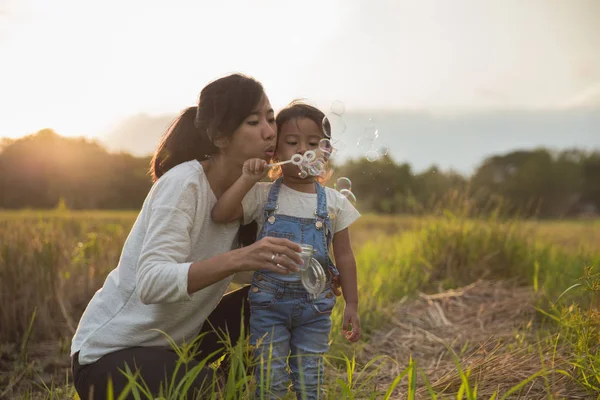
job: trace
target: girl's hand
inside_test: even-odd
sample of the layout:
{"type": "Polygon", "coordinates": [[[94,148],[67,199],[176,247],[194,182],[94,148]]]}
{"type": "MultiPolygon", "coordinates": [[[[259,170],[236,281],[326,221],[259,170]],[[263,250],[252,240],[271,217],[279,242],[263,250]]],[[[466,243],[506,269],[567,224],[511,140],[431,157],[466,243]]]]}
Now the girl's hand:
{"type": "Polygon", "coordinates": [[[347,304],[344,312],[343,321],[342,332],[347,340],[351,342],[356,342],[361,338],[362,334],[361,330],[360,321],[358,314],[357,305],[349,305],[347,304]]]}
{"type": "Polygon", "coordinates": [[[338,297],[342,295],[340,279],[339,275],[337,275],[332,278],[332,283],[331,287],[334,294],[338,297]]]}
{"type": "Polygon", "coordinates": [[[284,274],[298,271],[296,264],[302,264],[302,260],[297,253],[301,251],[299,245],[287,239],[271,237],[265,237],[251,245],[238,250],[240,254],[239,264],[242,266],[242,270],[251,271],[265,269],[284,274]]]}
{"type": "Polygon", "coordinates": [[[258,158],[252,158],[254,159],[249,159],[244,162],[242,170],[242,177],[250,181],[254,182],[258,182],[266,176],[268,171],[267,163],[265,160],[258,158]]]}

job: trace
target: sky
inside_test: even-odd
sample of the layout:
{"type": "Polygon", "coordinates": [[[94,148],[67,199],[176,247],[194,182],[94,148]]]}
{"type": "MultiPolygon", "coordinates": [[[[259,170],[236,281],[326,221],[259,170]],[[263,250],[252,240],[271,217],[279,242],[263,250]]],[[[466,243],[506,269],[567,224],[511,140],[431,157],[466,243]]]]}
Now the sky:
{"type": "Polygon", "coordinates": [[[209,0],[106,0],[99,2],[80,0],[0,0],[0,137],[18,137],[48,127],[65,136],[99,137],[127,117],[139,113],[154,115],[173,114],[195,102],[202,87],[214,79],[232,72],[248,73],[262,82],[276,110],[295,98],[308,98],[324,109],[336,99],[343,102],[348,110],[422,110],[439,115],[499,110],[557,110],[600,107],[600,0],[498,0],[492,1],[366,0],[209,0]]]}

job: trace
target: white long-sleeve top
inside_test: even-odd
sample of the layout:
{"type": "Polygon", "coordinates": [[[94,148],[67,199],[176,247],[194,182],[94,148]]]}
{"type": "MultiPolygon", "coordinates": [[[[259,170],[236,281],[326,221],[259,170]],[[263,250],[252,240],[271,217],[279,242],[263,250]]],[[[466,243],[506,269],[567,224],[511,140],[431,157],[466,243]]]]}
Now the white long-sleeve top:
{"type": "Polygon", "coordinates": [[[104,355],[124,348],[136,346],[168,346],[167,338],[157,330],[165,332],[178,344],[194,340],[206,319],[216,306],[233,278],[233,275],[189,296],[187,289],[188,271],[192,262],[203,260],[228,251],[237,245],[238,222],[226,224],[215,224],[211,219],[210,214],[216,200],[200,162],[190,161],[173,168],[163,175],[152,187],[126,241],[117,267],[109,273],[102,288],[97,291],[84,312],[72,341],[71,356],[79,351],[79,363],[83,365],[94,362],[104,355]]]}

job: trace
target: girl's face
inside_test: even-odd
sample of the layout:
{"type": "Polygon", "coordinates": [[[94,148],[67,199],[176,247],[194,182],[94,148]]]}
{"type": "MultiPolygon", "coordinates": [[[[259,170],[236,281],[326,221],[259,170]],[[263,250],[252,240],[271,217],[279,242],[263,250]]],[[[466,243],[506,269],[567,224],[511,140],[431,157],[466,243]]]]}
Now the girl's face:
{"type": "MultiPolygon", "coordinates": [[[[321,129],[315,122],[308,118],[299,117],[285,122],[281,127],[277,141],[277,160],[282,161],[289,160],[295,154],[299,154],[303,155],[306,151],[311,150],[317,152],[320,140],[324,138],[321,129]]],[[[297,165],[289,164],[282,165],[282,173],[286,178],[297,179],[301,181],[310,180],[314,180],[314,177],[310,175],[302,180],[299,176],[300,170],[297,165]]]]}
{"type": "Polygon", "coordinates": [[[240,164],[251,158],[261,158],[268,162],[274,156],[277,133],[277,129],[274,116],[274,112],[266,95],[264,99],[254,112],[250,114],[234,132],[231,138],[225,139],[225,143],[220,146],[223,154],[240,164]]]}

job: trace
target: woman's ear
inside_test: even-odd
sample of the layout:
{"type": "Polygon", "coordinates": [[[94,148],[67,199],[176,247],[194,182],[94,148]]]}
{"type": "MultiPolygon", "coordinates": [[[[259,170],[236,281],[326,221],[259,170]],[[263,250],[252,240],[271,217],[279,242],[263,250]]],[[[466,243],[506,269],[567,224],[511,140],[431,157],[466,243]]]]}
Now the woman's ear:
{"type": "Polygon", "coordinates": [[[225,137],[217,137],[213,142],[214,145],[220,149],[224,149],[228,147],[230,143],[230,142],[229,138],[225,137]]]}

